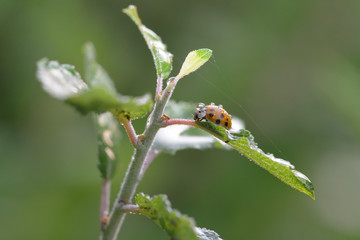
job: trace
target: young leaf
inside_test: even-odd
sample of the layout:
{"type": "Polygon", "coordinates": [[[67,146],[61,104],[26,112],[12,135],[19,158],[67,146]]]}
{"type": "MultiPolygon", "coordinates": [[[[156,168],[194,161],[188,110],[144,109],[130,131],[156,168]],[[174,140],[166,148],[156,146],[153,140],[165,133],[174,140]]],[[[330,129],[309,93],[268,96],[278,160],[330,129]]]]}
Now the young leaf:
{"type": "Polygon", "coordinates": [[[212,231],[207,229],[201,228],[196,227],[193,219],[187,216],[182,214],[178,211],[171,208],[171,205],[166,195],[158,195],[151,198],[147,195],[141,193],[136,196],[136,201],[140,208],[140,214],[144,215],[152,220],[166,231],[170,237],[174,240],[220,240],[219,235],[212,231]]]}
{"type": "Polygon", "coordinates": [[[212,54],[212,50],[208,49],[200,49],[192,51],[187,55],[187,56],[183,64],[179,73],[176,78],[179,79],[195,71],[208,61],[212,54]]]}
{"type": "Polygon", "coordinates": [[[118,122],[116,121],[114,117],[111,113],[107,112],[108,113],[103,113],[95,116],[95,122],[97,127],[98,149],[98,156],[99,160],[98,167],[101,174],[102,178],[107,180],[112,178],[114,174],[117,165],[119,161],[121,144],[120,145],[120,141],[121,135],[118,122]]]}
{"type": "Polygon", "coordinates": [[[160,37],[156,33],[149,29],[144,25],[142,23],[139,17],[136,6],[132,5],[122,11],[129,16],[135,23],[138,27],[146,42],[152,54],[156,68],[157,76],[166,79],[170,75],[172,68],[172,59],[173,55],[167,51],[166,45],[162,42],[160,37]]]}
{"type": "Polygon", "coordinates": [[[227,132],[224,128],[216,125],[209,122],[201,122],[197,121],[196,123],[200,128],[204,130],[226,143],[231,147],[249,159],[253,161],[284,182],[294,188],[306,194],[314,199],[314,189],[312,184],[310,180],[303,174],[297,171],[291,163],[282,159],[274,157],[272,154],[265,154],[262,150],[256,146],[258,145],[254,142],[254,138],[248,130],[242,130],[237,133],[231,133],[227,132]]]}

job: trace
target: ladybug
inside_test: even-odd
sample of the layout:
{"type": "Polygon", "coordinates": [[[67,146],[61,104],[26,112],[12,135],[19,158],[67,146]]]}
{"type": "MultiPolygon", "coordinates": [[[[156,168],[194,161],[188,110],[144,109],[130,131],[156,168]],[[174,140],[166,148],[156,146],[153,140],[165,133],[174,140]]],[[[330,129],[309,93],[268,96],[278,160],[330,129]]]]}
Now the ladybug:
{"type": "Polygon", "coordinates": [[[197,104],[195,113],[193,114],[194,116],[194,120],[199,121],[203,120],[204,119],[222,127],[223,127],[228,130],[230,130],[232,126],[231,115],[230,115],[224,110],[222,105],[217,106],[213,103],[209,104],[211,105],[206,105],[202,103],[198,103],[200,104],[197,104]]]}

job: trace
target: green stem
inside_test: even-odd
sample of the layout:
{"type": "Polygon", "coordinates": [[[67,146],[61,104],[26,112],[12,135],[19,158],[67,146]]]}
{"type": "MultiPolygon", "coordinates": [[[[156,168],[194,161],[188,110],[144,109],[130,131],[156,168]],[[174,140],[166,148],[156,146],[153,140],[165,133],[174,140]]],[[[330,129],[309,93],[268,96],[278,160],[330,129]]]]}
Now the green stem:
{"type": "Polygon", "coordinates": [[[138,144],[136,145],[135,150],[124,179],[121,186],[120,191],[116,199],[111,212],[108,224],[99,239],[108,240],[115,240],[119,232],[126,213],[122,209],[123,204],[130,204],[143,174],[140,175],[144,162],[150,150],[158,130],[162,127],[163,123],[162,116],[165,108],[172,94],[175,87],[173,80],[169,80],[163,94],[160,99],[155,105],[153,110],[148,119],[148,121],[144,134],[139,136],[138,144]]]}

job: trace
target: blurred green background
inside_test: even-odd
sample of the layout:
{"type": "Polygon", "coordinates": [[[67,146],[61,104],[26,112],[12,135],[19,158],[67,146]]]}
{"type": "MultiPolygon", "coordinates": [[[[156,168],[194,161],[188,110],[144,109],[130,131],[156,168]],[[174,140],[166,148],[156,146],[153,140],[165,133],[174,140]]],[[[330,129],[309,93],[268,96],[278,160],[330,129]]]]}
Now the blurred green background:
{"type": "MultiPolygon", "coordinates": [[[[290,161],[314,183],[316,194],[315,201],[282,183],[265,171],[235,152],[218,150],[204,151],[189,150],[180,152],[175,156],[162,155],[151,165],[138,189],[152,195],[165,192],[175,208],[195,218],[197,225],[215,230],[224,239],[360,239],[360,147],[360,69],[360,1],[312,1],[308,0],[244,1],[212,1],[206,0],[161,1],[31,0],[0,0],[0,114],[0,239],[97,239],[100,178],[96,168],[97,158],[96,136],[90,116],[82,116],[70,107],[48,96],[35,78],[36,61],[44,57],[75,65],[83,74],[82,45],[89,40],[93,41],[98,51],[98,60],[109,73],[121,94],[140,95],[147,92],[155,93],[155,73],[151,55],[136,27],[121,10],[131,4],[137,4],[143,23],[160,35],[174,56],[174,76],[189,51],[205,47],[214,50],[214,58],[197,72],[181,80],[172,99],[199,102],[223,104],[228,112],[243,119],[262,149],[290,161]]],[[[128,215],[122,229],[121,239],[168,239],[165,233],[144,216],[128,215]]],[[[124,141],[124,158],[113,184],[113,199],[117,192],[132,151],[129,141],[124,141]]],[[[134,123],[138,133],[143,132],[144,119],[134,123]]]]}

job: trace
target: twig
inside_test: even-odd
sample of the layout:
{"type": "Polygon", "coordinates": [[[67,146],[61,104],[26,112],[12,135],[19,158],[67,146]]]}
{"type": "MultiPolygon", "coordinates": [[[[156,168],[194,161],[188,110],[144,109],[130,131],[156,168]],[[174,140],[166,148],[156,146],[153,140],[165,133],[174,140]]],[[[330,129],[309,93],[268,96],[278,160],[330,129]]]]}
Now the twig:
{"type": "Polygon", "coordinates": [[[136,145],[138,141],[138,137],[132,124],[131,125],[131,120],[130,120],[126,118],[121,118],[120,121],[123,125],[133,146],[137,146],[136,145]]]}
{"type": "Polygon", "coordinates": [[[194,120],[184,119],[170,119],[168,120],[163,123],[163,127],[166,127],[172,125],[187,125],[197,127],[197,125],[196,125],[194,120]]]}

